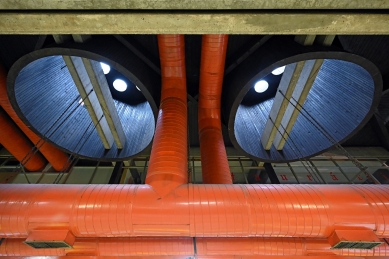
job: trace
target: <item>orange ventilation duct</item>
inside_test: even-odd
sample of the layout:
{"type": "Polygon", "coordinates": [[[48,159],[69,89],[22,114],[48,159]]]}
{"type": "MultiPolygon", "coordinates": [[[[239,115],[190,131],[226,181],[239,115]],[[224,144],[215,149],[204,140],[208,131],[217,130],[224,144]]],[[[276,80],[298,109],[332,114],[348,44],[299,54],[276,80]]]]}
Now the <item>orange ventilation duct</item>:
{"type": "Polygon", "coordinates": [[[0,189],[0,238],[7,238],[0,247],[0,252],[9,255],[27,255],[29,247],[20,248],[20,240],[8,240],[14,238],[32,238],[32,233],[43,233],[46,237],[61,230],[74,237],[74,250],[47,251],[47,255],[55,253],[58,259],[65,253],[69,258],[80,255],[107,258],[105,254],[131,255],[132,259],[148,257],[176,259],[187,258],[186,253],[200,259],[259,259],[268,258],[277,259],[287,254],[289,258],[304,258],[299,256],[316,255],[316,259],[338,258],[333,254],[366,256],[387,255],[387,245],[378,246],[372,253],[358,250],[329,251],[329,240],[337,233],[350,231],[367,232],[378,238],[389,238],[389,187],[381,185],[276,185],[197,185],[187,184],[187,149],[186,142],[187,126],[184,51],[183,36],[158,36],[161,58],[163,80],[161,104],[147,179],[147,185],[3,185],[0,189]]]}
{"type": "Polygon", "coordinates": [[[202,49],[200,75],[199,106],[198,118],[201,156],[202,174],[204,184],[232,184],[232,180],[222,134],[221,119],[221,96],[228,39],[228,35],[204,35],[202,39],[202,49]]]}
{"type": "Polygon", "coordinates": [[[337,185],[318,185],[314,187],[307,185],[181,185],[162,198],[148,185],[138,186],[122,185],[5,185],[0,188],[0,238],[26,238],[30,231],[38,228],[49,230],[60,226],[71,231],[77,237],[109,237],[154,236],[219,237],[296,237],[327,238],[336,230],[349,229],[365,229],[373,231],[378,238],[389,238],[389,187],[376,185],[337,185]]]}
{"type": "Polygon", "coordinates": [[[33,149],[33,146],[27,138],[0,107],[0,143],[19,161],[26,160],[25,168],[30,171],[38,171],[43,169],[45,165],[45,160],[38,154],[33,155],[32,153],[28,153],[33,149]],[[29,156],[31,159],[27,160],[29,156]]]}
{"type": "MultiPolygon", "coordinates": [[[[8,97],[6,86],[6,73],[3,67],[0,66],[0,104],[12,119],[17,125],[31,141],[35,144],[37,144],[41,138],[31,131],[22,121],[18,116],[12,107],[8,97]]],[[[39,150],[48,161],[52,165],[55,170],[60,171],[64,169],[68,163],[68,156],[63,152],[46,142],[39,150]]]]}
{"type": "Polygon", "coordinates": [[[187,165],[187,103],[186,84],[184,35],[158,35],[158,41],[161,64],[162,87],[160,108],[152,148],[147,176],[146,183],[150,185],[162,196],[178,186],[188,182],[187,165]]]}
{"type": "Polygon", "coordinates": [[[35,249],[23,243],[24,239],[5,239],[0,247],[0,256],[30,256],[43,255],[48,256],[52,255],[63,256],[81,255],[114,256],[134,256],[141,255],[147,258],[154,256],[194,256],[198,257],[209,256],[213,257],[234,255],[239,256],[306,256],[310,255],[314,256],[323,255],[358,256],[389,256],[389,246],[384,244],[371,250],[353,249],[331,249],[331,247],[326,239],[283,238],[187,238],[167,237],[163,238],[153,237],[147,237],[143,238],[78,238],[73,245],[73,249],[35,249]]]}

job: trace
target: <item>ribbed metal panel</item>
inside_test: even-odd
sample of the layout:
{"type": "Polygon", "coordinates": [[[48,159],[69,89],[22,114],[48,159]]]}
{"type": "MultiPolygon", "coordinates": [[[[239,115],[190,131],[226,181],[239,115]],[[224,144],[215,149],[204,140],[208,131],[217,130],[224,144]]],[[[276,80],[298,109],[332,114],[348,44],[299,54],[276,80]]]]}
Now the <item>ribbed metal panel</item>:
{"type": "Polygon", "coordinates": [[[47,132],[54,123],[54,129],[58,126],[60,126],[49,139],[55,144],[62,148],[85,157],[106,160],[122,159],[135,155],[143,150],[151,141],[155,127],[154,116],[148,101],[137,105],[130,105],[115,101],[115,103],[126,137],[126,144],[122,150],[118,150],[115,145],[109,150],[105,150],[86,109],[78,103],[81,98],[66,65],[61,56],[49,56],[32,62],[22,69],[15,81],[15,98],[20,110],[31,125],[39,134],[44,135],[53,131],[47,132]],[[60,118],[56,125],[55,123],[58,118],[60,118]]]}
{"type": "MultiPolygon", "coordinates": [[[[361,67],[353,63],[340,60],[326,59],[321,68],[304,105],[304,109],[337,141],[340,142],[352,133],[361,123],[368,113],[373,103],[375,88],[373,80],[369,73],[361,67]]],[[[235,121],[234,130],[237,142],[247,153],[260,159],[267,160],[295,160],[299,158],[311,156],[332,146],[331,141],[322,134],[313,124],[310,119],[300,113],[287,141],[283,151],[277,151],[273,146],[270,151],[265,151],[260,141],[261,137],[273,103],[273,98],[262,103],[251,106],[246,106],[240,105],[237,112],[235,121]]]]}

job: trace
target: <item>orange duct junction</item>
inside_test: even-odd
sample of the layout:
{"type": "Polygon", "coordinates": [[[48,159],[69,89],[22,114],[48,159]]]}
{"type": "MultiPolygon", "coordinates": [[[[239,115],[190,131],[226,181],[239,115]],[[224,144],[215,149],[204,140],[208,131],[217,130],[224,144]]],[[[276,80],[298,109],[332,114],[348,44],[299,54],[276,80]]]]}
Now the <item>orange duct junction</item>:
{"type": "Polygon", "coordinates": [[[14,123],[6,114],[0,106],[0,143],[19,161],[26,159],[27,163],[25,164],[25,168],[30,171],[38,171],[43,169],[45,165],[45,160],[38,154],[33,155],[28,153],[33,149],[33,145],[14,123]],[[30,157],[31,155],[31,159],[27,160],[26,157],[30,157]]]}
{"type": "MultiPolygon", "coordinates": [[[[22,121],[16,113],[12,107],[10,101],[8,97],[6,86],[6,73],[3,67],[0,66],[0,104],[12,119],[17,125],[31,141],[35,144],[37,144],[41,138],[31,131],[22,121]]],[[[56,171],[60,171],[67,167],[68,163],[68,156],[63,152],[48,143],[44,143],[39,150],[45,158],[46,158],[56,171]]]]}
{"type": "MultiPolygon", "coordinates": [[[[157,255],[161,258],[186,258],[193,255],[201,259],[230,258],[264,258],[270,254],[275,256],[295,254],[287,258],[298,258],[317,255],[315,259],[334,258],[338,254],[355,258],[387,255],[387,245],[381,245],[370,252],[354,250],[329,251],[329,245],[335,233],[352,231],[360,234],[369,233],[382,240],[389,237],[389,187],[381,185],[245,185],[220,184],[196,185],[187,184],[186,107],[186,98],[184,68],[183,36],[158,36],[163,77],[162,100],[146,185],[3,185],[0,189],[0,238],[6,238],[0,248],[8,255],[26,255],[28,248],[17,250],[21,239],[31,238],[37,232],[49,236],[60,231],[65,231],[75,237],[75,249],[66,251],[67,255],[79,256],[77,249],[84,250],[83,256],[102,256],[107,253],[124,255],[139,252],[134,258],[157,255]],[[134,247],[134,242],[144,242],[145,247],[134,247]],[[150,241],[150,237],[157,238],[159,246],[150,241]]],[[[53,250],[41,249],[39,255],[53,255],[53,250]]],[[[63,252],[58,249],[54,255],[61,256],[63,252]]]]}
{"type": "Polygon", "coordinates": [[[150,185],[137,186],[127,185],[19,185],[1,185],[0,192],[0,238],[26,238],[33,229],[50,229],[60,226],[71,231],[77,237],[119,237],[152,236],[215,237],[289,237],[328,238],[335,230],[350,229],[372,230],[378,238],[389,238],[389,186],[353,185],[319,185],[314,187],[307,185],[195,185],[187,184],[179,186],[162,198],[150,185]]]}
{"type": "Polygon", "coordinates": [[[199,109],[198,114],[201,157],[202,172],[203,184],[232,184],[232,180],[223,139],[221,124],[221,96],[228,39],[228,35],[204,35],[202,38],[202,49],[200,75],[199,102],[199,109]]]}
{"type": "MultiPolygon", "coordinates": [[[[80,255],[115,256],[132,256],[143,255],[144,257],[159,256],[187,256],[206,257],[239,256],[308,256],[330,255],[351,256],[389,256],[389,245],[385,244],[371,250],[351,249],[331,249],[331,247],[326,239],[283,238],[197,238],[167,237],[163,238],[157,237],[145,237],[143,238],[80,238],[76,239],[73,245],[73,249],[45,249],[45,255],[64,256],[80,255]]],[[[23,243],[24,239],[6,239],[0,247],[0,256],[33,256],[42,255],[42,251],[28,246],[23,243]]]]}

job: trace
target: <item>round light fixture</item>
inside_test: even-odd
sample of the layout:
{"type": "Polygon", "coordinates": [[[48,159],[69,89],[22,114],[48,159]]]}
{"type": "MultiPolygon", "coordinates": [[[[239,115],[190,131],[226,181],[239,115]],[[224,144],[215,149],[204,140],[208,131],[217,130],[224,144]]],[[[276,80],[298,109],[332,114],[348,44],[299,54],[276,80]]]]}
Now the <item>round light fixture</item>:
{"type": "Polygon", "coordinates": [[[110,66],[104,63],[100,62],[100,64],[104,74],[108,74],[110,71],[110,66]]]}
{"type": "Polygon", "coordinates": [[[258,81],[256,84],[255,83],[254,89],[257,93],[261,93],[265,92],[268,88],[269,85],[267,81],[263,80],[258,81]]]}
{"type": "Polygon", "coordinates": [[[124,83],[124,81],[120,79],[116,79],[113,83],[113,86],[116,90],[120,92],[124,92],[127,88],[127,85],[125,81],[124,83]]]}
{"type": "Polygon", "coordinates": [[[279,75],[283,73],[285,69],[285,66],[283,66],[278,68],[277,68],[272,71],[271,73],[274,75],[279,75]]]}

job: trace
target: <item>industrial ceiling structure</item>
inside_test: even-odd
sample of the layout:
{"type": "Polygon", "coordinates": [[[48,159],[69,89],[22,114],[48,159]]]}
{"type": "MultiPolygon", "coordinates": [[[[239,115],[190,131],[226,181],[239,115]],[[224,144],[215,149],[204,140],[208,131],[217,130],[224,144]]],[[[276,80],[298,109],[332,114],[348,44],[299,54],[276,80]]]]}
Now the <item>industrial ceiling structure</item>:
{"type": "MultiPolygon", "coordinates": [[[[347,151],[346,147],[382,147],[389,151],[389,134],[387,128],[389,117],[388,95],[389,65],[389,1],[250,1],[138,1],[120,0],[4,1],[0,4],[0,143],[21,164],[15,168],[27,174],[48,170],[57,175],[68,173],[78,160],[115,164],[114,172],[120,171],[122,163],[150,152],[145,184],[134,177],[133,184],[120,184],[120,175],[113,173],[108,184],[5,184],[0,186],[0,256],[12,258],[120,258],[243,258],[389,258],[389,189],[347,151]],[[259,181],[254,184],[233,184],[226,147],[235,149],[237,153],[265,166],[273,184],[281,182],[270,177],[271,163],[301,162],[307,171],[313,170],[308,159],[335,147],[359,170],[357,175],[363,184],[333,185],[269,185],[259,181]],[[200,148],[202,183],[192,185],[189,154],[193,148],[200,148]]],[[[385,169],[379,172],[385,177],[385,169]]]]}

